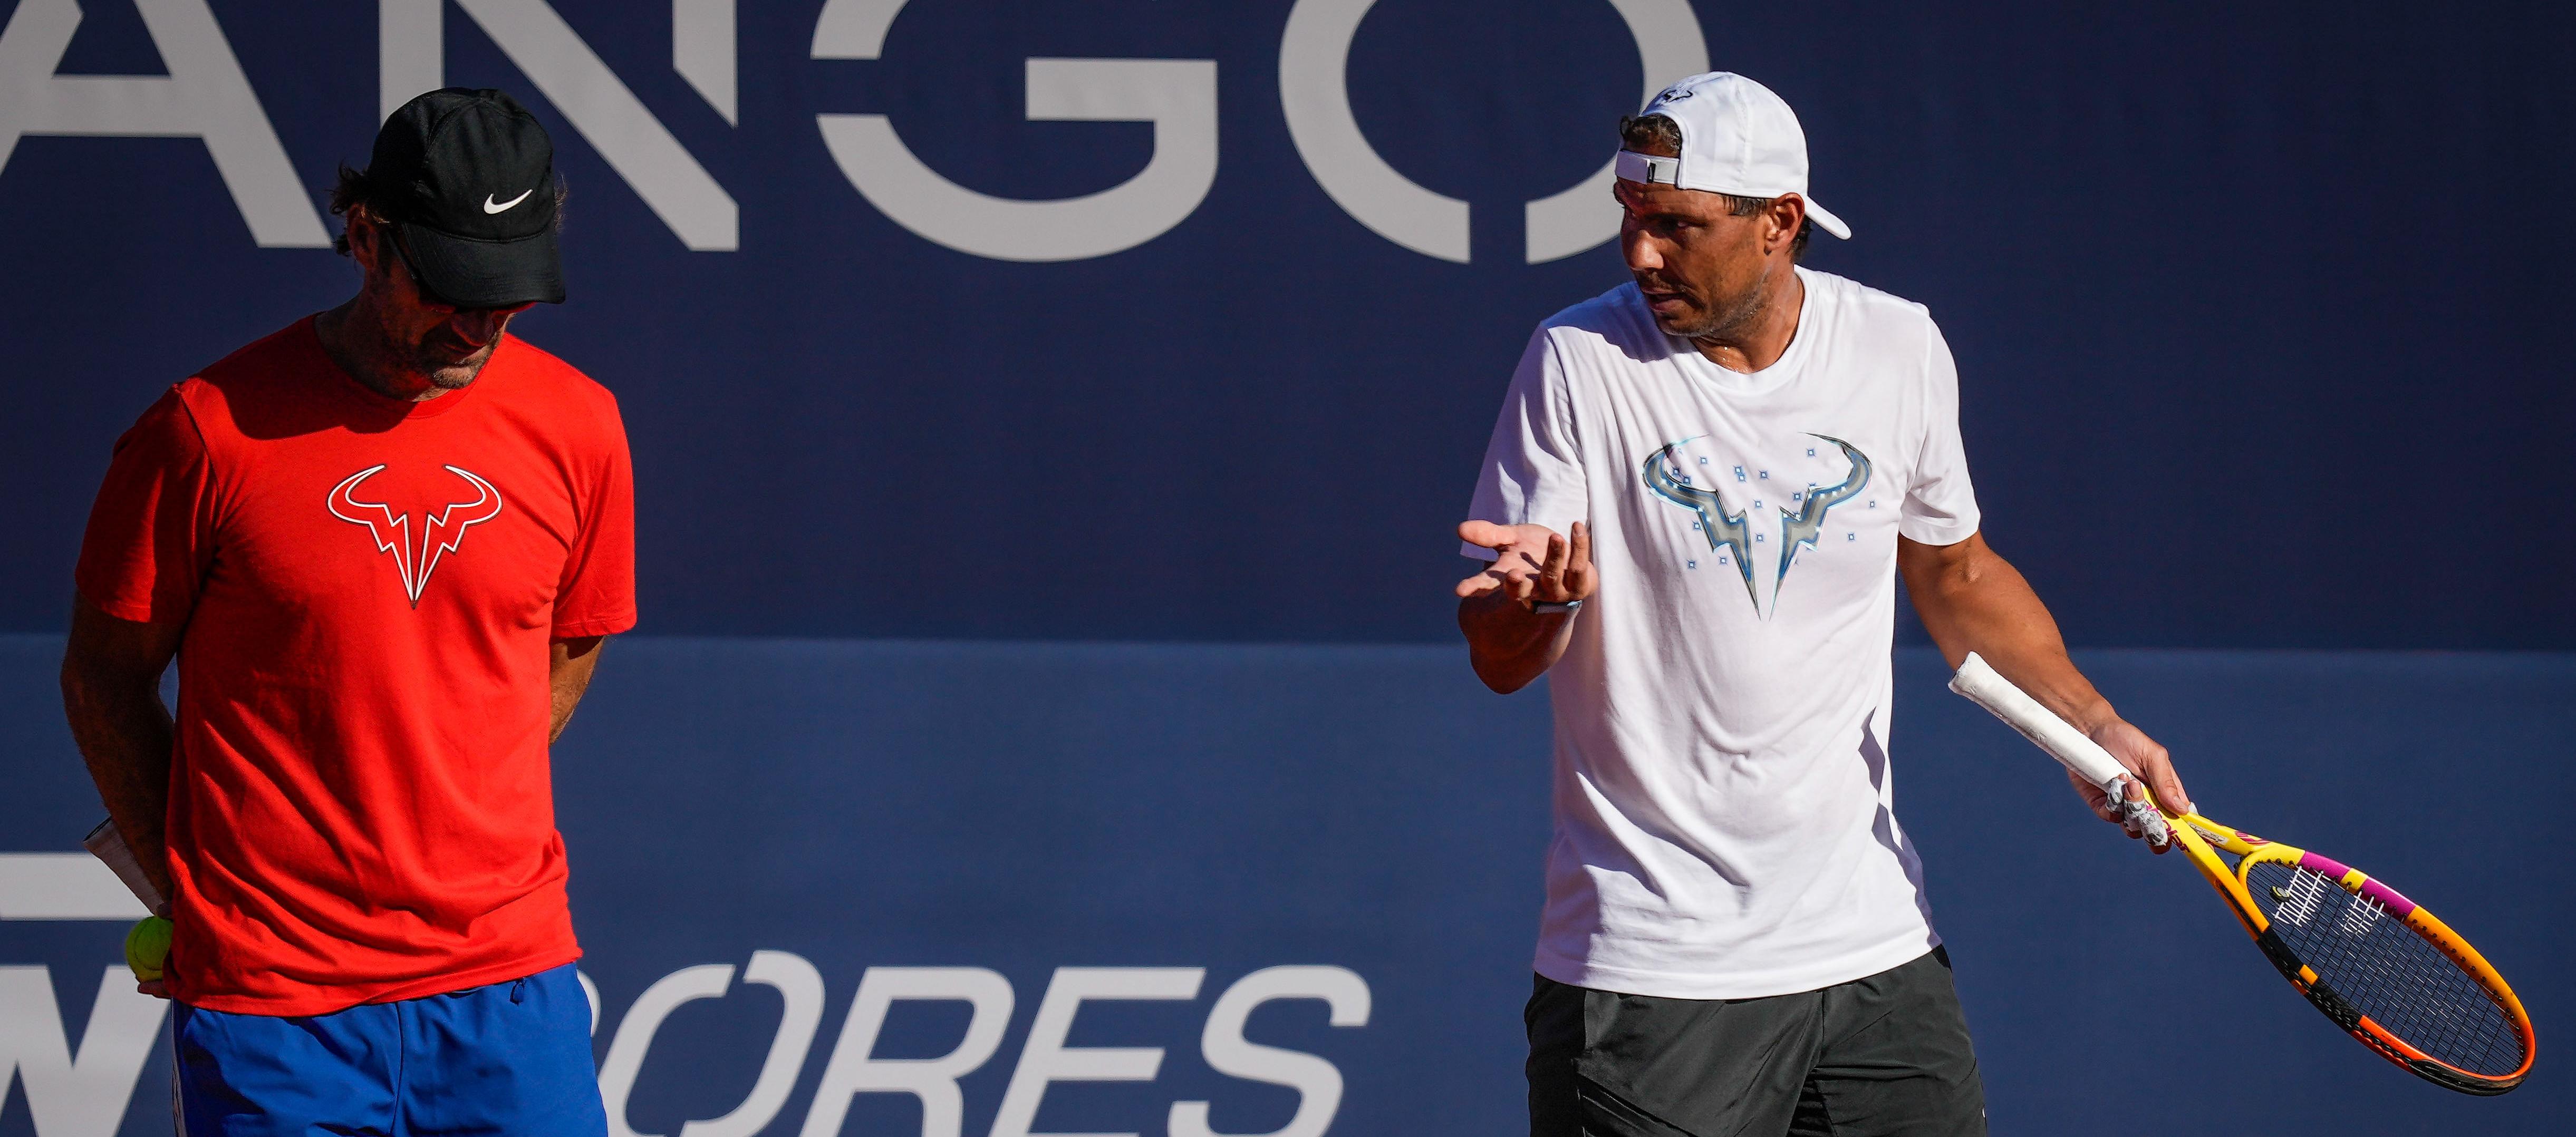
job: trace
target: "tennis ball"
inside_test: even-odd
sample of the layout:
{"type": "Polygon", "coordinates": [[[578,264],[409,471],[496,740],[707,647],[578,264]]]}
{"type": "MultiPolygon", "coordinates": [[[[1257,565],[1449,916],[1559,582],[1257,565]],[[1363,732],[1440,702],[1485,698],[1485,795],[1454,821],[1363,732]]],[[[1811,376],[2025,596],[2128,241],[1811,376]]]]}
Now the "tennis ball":
{"type": "Polygon", "coordinates": [[[125,941],[126,961],[139,983],[161,979],[171,943],[172,925],[170,921],[159,917],[146,917],[132,926],[125,941]]]}

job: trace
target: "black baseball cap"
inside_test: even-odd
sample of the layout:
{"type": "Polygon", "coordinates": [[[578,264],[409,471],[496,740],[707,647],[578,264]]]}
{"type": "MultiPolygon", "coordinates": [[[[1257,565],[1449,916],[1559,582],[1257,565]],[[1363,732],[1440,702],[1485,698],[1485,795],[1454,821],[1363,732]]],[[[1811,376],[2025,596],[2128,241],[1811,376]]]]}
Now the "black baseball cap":
{"type": "Polygon", "coordinates": [[[421,284],[439,300],[466,308],[504,308],[533,302],[562,303],[565,297],[557,235],[558,200],[550,139],[536,118],[506,93],[493,89],[446,88],[417,96],[389,116],[376,139],[365,178],[396,233],[405,259],[421,284]]]}

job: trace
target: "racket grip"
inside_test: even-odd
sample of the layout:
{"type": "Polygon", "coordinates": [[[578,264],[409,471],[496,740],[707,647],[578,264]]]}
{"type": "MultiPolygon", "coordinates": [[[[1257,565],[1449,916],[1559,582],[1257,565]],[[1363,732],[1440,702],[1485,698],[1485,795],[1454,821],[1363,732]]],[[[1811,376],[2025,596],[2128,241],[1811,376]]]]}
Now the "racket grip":
{"type": "Polygon", "coordinates": [[[1973,651],[1965,658],[1948,687],[1989,711],[2079,776],[2115,795],[2130,773],[2110,753],[1999,674],[1973,651]]]}
{"type": "Polygon", "coordinates": [[[107,866],[144,906],[152,914],[166,919],[170,915],[171,907],[152,883],[111,818],[100,822],[83,840],[84,847],[107,866]]]}
{"type": "Polygon", "coordinates": [[[1952,690],[1987,709],[2076,774],[2101,788],[2110,798],[2124,828],[2159,849],[2171,841],[2171,831],[2143,783],[2100,746],[1995,671],[1975,653],[1969,653],[1949,685],[1952,690]],[[2130,800],[2125,787],[2133,780],[2140,786],[2142,800],[2130,800]]]}

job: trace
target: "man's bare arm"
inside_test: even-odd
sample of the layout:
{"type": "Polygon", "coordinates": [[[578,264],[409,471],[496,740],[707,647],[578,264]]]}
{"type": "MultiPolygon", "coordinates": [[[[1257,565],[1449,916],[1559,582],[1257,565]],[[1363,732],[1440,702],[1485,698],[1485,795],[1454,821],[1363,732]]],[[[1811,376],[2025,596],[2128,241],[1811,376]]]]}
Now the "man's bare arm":
{"type": "Polygon", "coordinates": [[[1537,525],[1506,526],[1474,520],[1460,525],[1461,539],[1497,551],[1497,558],[1488,569],[1459,582],[1459,624],[1469,646],[1471,667],[1489,688],[1505,695],[1521,689],[1544,673],[1566,650],[1575,616],[1572,612],[1535,612],[1534,603],[1580,601],[1590,597],[1597,587],[1587,526],[1576,522],[1570,539],[1537,525]]]}
{"type": "Polygon", "coordinates": [[[107,811],[149,879],[165,898],[176,894],[169,873],[165,831],[174,740],[173,720],[159,693],[160,679],[178,649],[183,627],[181,623],[144,623],[114,618],[77,596],[60,680],[67,721],[107,811]]]}
{"type": "Polygon", "coordinates": [[[596,636],[553,641],[551,645],[550,673],[551,707],[550,744],[561,735],[590,684],[607,637],[596,636]]]}
{"type": "MultiPolygon", "coordinates": [[[[1981,534],[1941,547],[1899,538],[1898,566],[1924,626],[1953,668],[1973,650],[2000,673],[2088,735],[2146,779],[2160,802],[2172,810],[2189,810],[2189,799],[2164,747],[2124,720],[2072,663],[2055,620],[2022,575],[1987,545],[1981,534]]],[[[2099,789],[2079,779],[2070,778],[2098,815],[2114,821],[2116,812],[2099,789]]]]}

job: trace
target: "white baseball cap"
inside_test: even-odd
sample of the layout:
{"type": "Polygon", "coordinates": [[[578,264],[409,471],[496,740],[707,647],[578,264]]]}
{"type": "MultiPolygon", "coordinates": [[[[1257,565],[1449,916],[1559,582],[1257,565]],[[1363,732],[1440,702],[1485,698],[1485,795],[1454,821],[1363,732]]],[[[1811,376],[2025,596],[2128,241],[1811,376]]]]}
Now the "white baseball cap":
{"type": "Polygon", "coordinates": [[[1767,199],[1794,192],[1805,199],[1807,217],[1833,237],[1849,239],[1850,227],[1807,195],[1809,164],[1803,130],[1789,105],[1771,90],[1746,77],[1728,72],[1710,72],[1686,78],[1670,85],[1648,102],[1639,117],[1662,115],[1677,124],[1683,140],[1679,159],[1619,151],[1614,168],[1619,179],[1767,199]]]}

